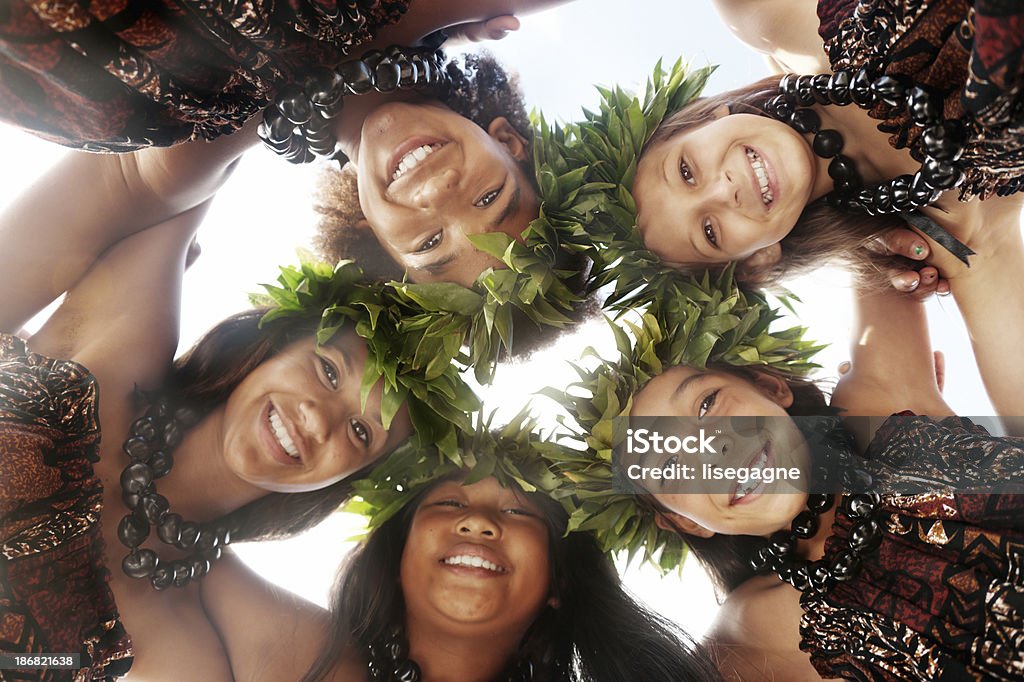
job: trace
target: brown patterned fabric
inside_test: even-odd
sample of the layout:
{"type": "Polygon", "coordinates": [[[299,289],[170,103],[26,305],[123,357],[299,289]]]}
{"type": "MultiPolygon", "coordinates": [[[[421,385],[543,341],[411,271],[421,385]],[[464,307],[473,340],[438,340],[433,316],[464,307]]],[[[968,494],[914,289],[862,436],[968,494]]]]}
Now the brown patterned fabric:
{"type": "Polygon", "coordinates": [[[211,139],[234,131],[265,107],[283,84],[299,81],[315,66],[335,66],[351,49],[371,39],[380,27],[397,20],[409,5],[406,0],[118,0],[3,0],[0,4],[0,118],[54,142],[87,150],[124,152],[148,146],[168,146],[191,139],[211,139]],[[365,21],[356,24],[345,19],[345,9],[358,5],[365,21]]]}
{"type": "Polygon", "coordinates": [[[22,340],[0,333],[0,653],[80,653],[83,670],[0,670],[0,680],[74,680],[78,682],[113,679],[127,672],[132,662],[132,645],[119,620],[111,589],[99,522],[103,487],[93,471],[99,448],[98,388],[94,378],[82,365],[28,353],[22,340]]]}
{"type": "MultiPolygon", "coordinates": [[[[969,139],[963,157],[967,181],[961,186],[961,198],[1009,194],[1024,188],[1024,3],[1014,0],[818,0],[820,32],[833,69],[870,67],[877,72],[905,78],[941,96],[946,119],[963,121],[967,126],[969,139]]],[[[881,103],[868,113],[882,121],[877,128],[891,134],[890,142],[896,149],[911,146],[921,132],[902,108],[896,109],[881,103]]],[[[912,148],[912,153],[919,162],[923,157],[912,148]]]]}
{"type": "MultiPolygon", "coordinates": [[[[801,646],[822,677],[858,680],[973,680],[1024,680],[1024,495],[930,493],[885,497],[879,520],[883,540],[877,551],[865,557],[862,570],[853,581],[838,584],[828,595],[802,594],[801,646]]],[[[905,470],[913,468],[913,453],[928,447],[954,459],[958,452],[966,462],[964,468],[953,468],[948,480],[955,485],[981,485],[1024,480],[1020,459],[1024,449],[1024,439],[996,438],[966,420],[953,418],[937,421],[920,417],[890,419],[876,435],[868,455],[895,467],[902,461],[905,470]]],[[[839,510],[824,554],[829,561],[845,548],[853,523],[839,510]]]]}

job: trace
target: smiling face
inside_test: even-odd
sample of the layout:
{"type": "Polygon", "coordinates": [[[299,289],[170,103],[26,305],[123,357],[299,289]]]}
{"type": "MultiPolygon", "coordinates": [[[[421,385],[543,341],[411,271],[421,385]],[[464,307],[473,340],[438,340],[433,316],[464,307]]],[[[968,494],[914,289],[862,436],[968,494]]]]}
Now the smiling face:
{"type": "Polygon", "coordinates": [[[389,103],[373,111],[363,123],[358,156],[359,195],[362,211],[382,246],[407,271],[414,282],[454,282],[470,286],[485,268],[501,266],[499,261],[473,247],[466,236],[500,231],[516,239],[538,214],[538,200],[532,184],[518,164],[529,158],[526,140],[503,118],[494,119],[486,130],[435,101],[389,103]]]}
{"type": "MultiPolygon", "coordinates": [[[[692,431],[702,428],[711,433],[721,428],[722,433],[715,436],[718,455],[702,455],[704,462],[721,467],[797,467],[806,472],[808,463],[806,441],[785,410],[793,403],[793,394],[785,382],[771,374],[757,373],[753,382],[726,372],[697,370],[686,366],[676,366],[654,378],[635,396],[631,417],[675,416],[692,418],[692,431]],[[757,420],[752,417],[773,417],[767,420],[757,420]]],[[[725,484],[720,481],[705,481],[699,475],[695,482],[702,491],[689,493],[668,492],[672,483],[649,481],[648,489],[662,506],[677,516],[677,525],[687,532],[708,537],[716,533],[729,534],[767,535],[787,526],[805,505],[807,494],[797,492],[784,481],[725,484]]],[[[672,456],[666,456],[664,461],[649,462],[649,466],[664,466],[672,456]]]]}
{"type": "Polygon", "coordinates": [[[439,484],[426,495],[415,513],[402,556],[400,577],[410,631],[414,624],[436,631],[461,633],[473,637],[487,636],[520,638],[543,608],[550,593],[548,527],[539,508],[518,491],[502,487],[494,477],[469,485],[452,480],[439,484]]]}
{"type": "Polygon", "coordinates": [[[326,487],[355,472],[391,450],[411,433],[411,425],[404,408],[394,419],[388,432],[383,429],[380,409],[382,393],[379,383],[371,393],[364,412],[360,407],[360,384],[367,357],[366,344],[348,330],[317,350],[312,337],[295,341],[255,368],[231,394],[221,411],[223,453],[228,468],[240,479],[260,489],[272,492],[305,492],[326,487]]]}
{"type": "Polygon", "coordinates": [[[807,204],[827,191],[830,179],[819,171],[818,162],[806,140],[786,124],[761,116],[749,114],[725,115],[724,109],[715,120],[680,132],[645,151],[638,165],[633,191],[638,210],[638,228],[648,248],[669,263],[685,265],[751,260],[760,267],[779,261],[779,242],[791,231],[807,204]]]}

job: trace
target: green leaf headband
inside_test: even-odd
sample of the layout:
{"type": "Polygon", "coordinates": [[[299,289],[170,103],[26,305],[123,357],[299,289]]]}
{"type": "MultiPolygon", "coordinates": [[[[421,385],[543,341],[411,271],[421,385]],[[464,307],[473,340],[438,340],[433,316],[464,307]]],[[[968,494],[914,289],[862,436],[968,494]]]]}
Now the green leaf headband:
{"type": "Polygon", "coordinates": [[[442,452],[457,456],[457,429],[471,429],[469,413],[479,408],[479,400],[460,375],[466,361],[460,347],[470,320],[464,316],[435,314],[417,307],[383,283],[365,281],[361,268],[352,261],[341,261],[335,266],[300,255],[301,263],[298,267],[283,266],[276,285],[263,284],[267,293],[250,295],[251,303],[271,308],[261,320],[261,325],[271,325],[284,318],[303,318],[317,322],[316,339],[318,346],[323,344],[347,324],[368,344],[368,358],[361,384],[361,398],[364,406],[370,391],[379,380],[383,384],[382,421],[386,429],[402,405],[407,405],[417,441],[437,444],[442,452]]]}
{"type": "Polygon", "coordinates": [[[536,421],[524,410],[507,425],[498,429],[492,428],[489,419],[478,418],[472,431],[460,431],[456,456],[448,456],[434,448],[407,443],[386,458],[365,478],[354,482],[355,497],[345,505],[343,510],[367,516],[369,530],[375,529],[398,512],[419,493],[443,478],[461,471],[469,471],[464,483],[472,483],[494,475],[504,486],[514,482],[526,492],[540,492],[552,495],[562,487],[547,462],[566,448],[558,443],[542,439],[536,428],[536,421]]]}
{"type": "Polygon", "coordinates": [[[592,371],[575,365],[580,379],[565,390],[547,389],[543,392],[563,405],[573,419],[564,423],[586,447],[586,451],[550,460],[553,468],[573,496],[562,496],[578,505],[571,511],[571,529],[594,531],[603,548],[610,552],[627,551],[631,559],[638,552],[665,571],[680,565],[686,551],[680,536],[657,528],[652,509],[639,504],[636,496],[614,492],[612,463],[613,451],[626,438],[625,429],[635,395],[653,378],[672,366],[683,364],[703,369],[710,363],[769,368],[802,377],[818,366],[808,360],[822,348],[802,338],[806,329],[798,327],[774,332],[769,327],[779,316],[762,294],[741,291],[735,282],[732,265],[713,280],[707,272],[701,280],[677,272],[659,303],[650,306],[637,324],[622,318],[630,333],[611,321],[619,356],[616,362],[601,361],[592,371]]]}

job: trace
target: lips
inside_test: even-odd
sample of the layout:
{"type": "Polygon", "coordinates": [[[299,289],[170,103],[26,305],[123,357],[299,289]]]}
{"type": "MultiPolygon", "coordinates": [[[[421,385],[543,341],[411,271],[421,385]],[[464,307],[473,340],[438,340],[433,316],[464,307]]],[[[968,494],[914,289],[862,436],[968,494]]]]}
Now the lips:
{"type": "Polygon", "coordinates": [[[447,141],[436,138],[430,138],[422,136],[416,136],[401,143],[393,152],[389,159],[387,167],[386,185],[389,187],[399,180],[412,174],[417,168],[422,168],[429,159],[447,144],[447,141]]]}
{"type": "Polygon", "coordinates": [[[767,160],[756,150],[750,147],[745,147],[744,151],[751,171],[751,179],[755,194],[766,208],[770,208],[777,196],[777,185],[774,181],[772,170],[767,160]]]}
{"type": "MultiPolygon", "coordinates": [[[[745,482],[738,482],[734,488],[729,504],[733,505],[746,504],[760,496],[766,486],[766,482],[762,479],[749,479],[745,482]]],[[[764,445],[750,456],[743,467],[749,470],[770,468],[774,461],[772,445],[770,441],[766,441],[764,445]]]]}
{"type": "Polygon", "coordinates": [[[295,434],[294,427],[288,419],[280,413],[272,402],[268,401],[264,409],[261,413],[261,439],[273,458],[283,464],[290,466],[300,466],[304,464],[303,457],[302,440],[295,434]]]}
{"type": "Polygon", "coordinates": [[[486,546],[470,543],[460,543],[449,549],[437,562],[445,570],[461,575],[480,577],[497,577],[511,573],[511,568],[508,564],[497,552],[486,546]]]}

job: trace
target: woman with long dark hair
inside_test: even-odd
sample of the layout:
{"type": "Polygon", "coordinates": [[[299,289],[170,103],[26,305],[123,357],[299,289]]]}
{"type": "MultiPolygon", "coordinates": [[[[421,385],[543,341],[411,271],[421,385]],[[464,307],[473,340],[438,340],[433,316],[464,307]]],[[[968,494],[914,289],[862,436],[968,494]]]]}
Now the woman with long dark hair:
{"type": "Polygon", "coordinates": [[[588,532],[565,533],[567,515],[558,503],[540,493],[526,493],[491,476],[469,484],[464,471],[427,484],[403,509],[374,530],[343,567],[333,592],[329,627],[315,608],[269,589],[260,579],[235,564],[233,576],[224,572],[204,586],[204,597],[236,664],[236,679],[279,679],[311,664],[303,680],[345,679],[464,680],[471,682],[514,680],[703,680],[716,678],[709,661],[673,626],[634,601],[623,589],[613,565],[588,532]]]}

